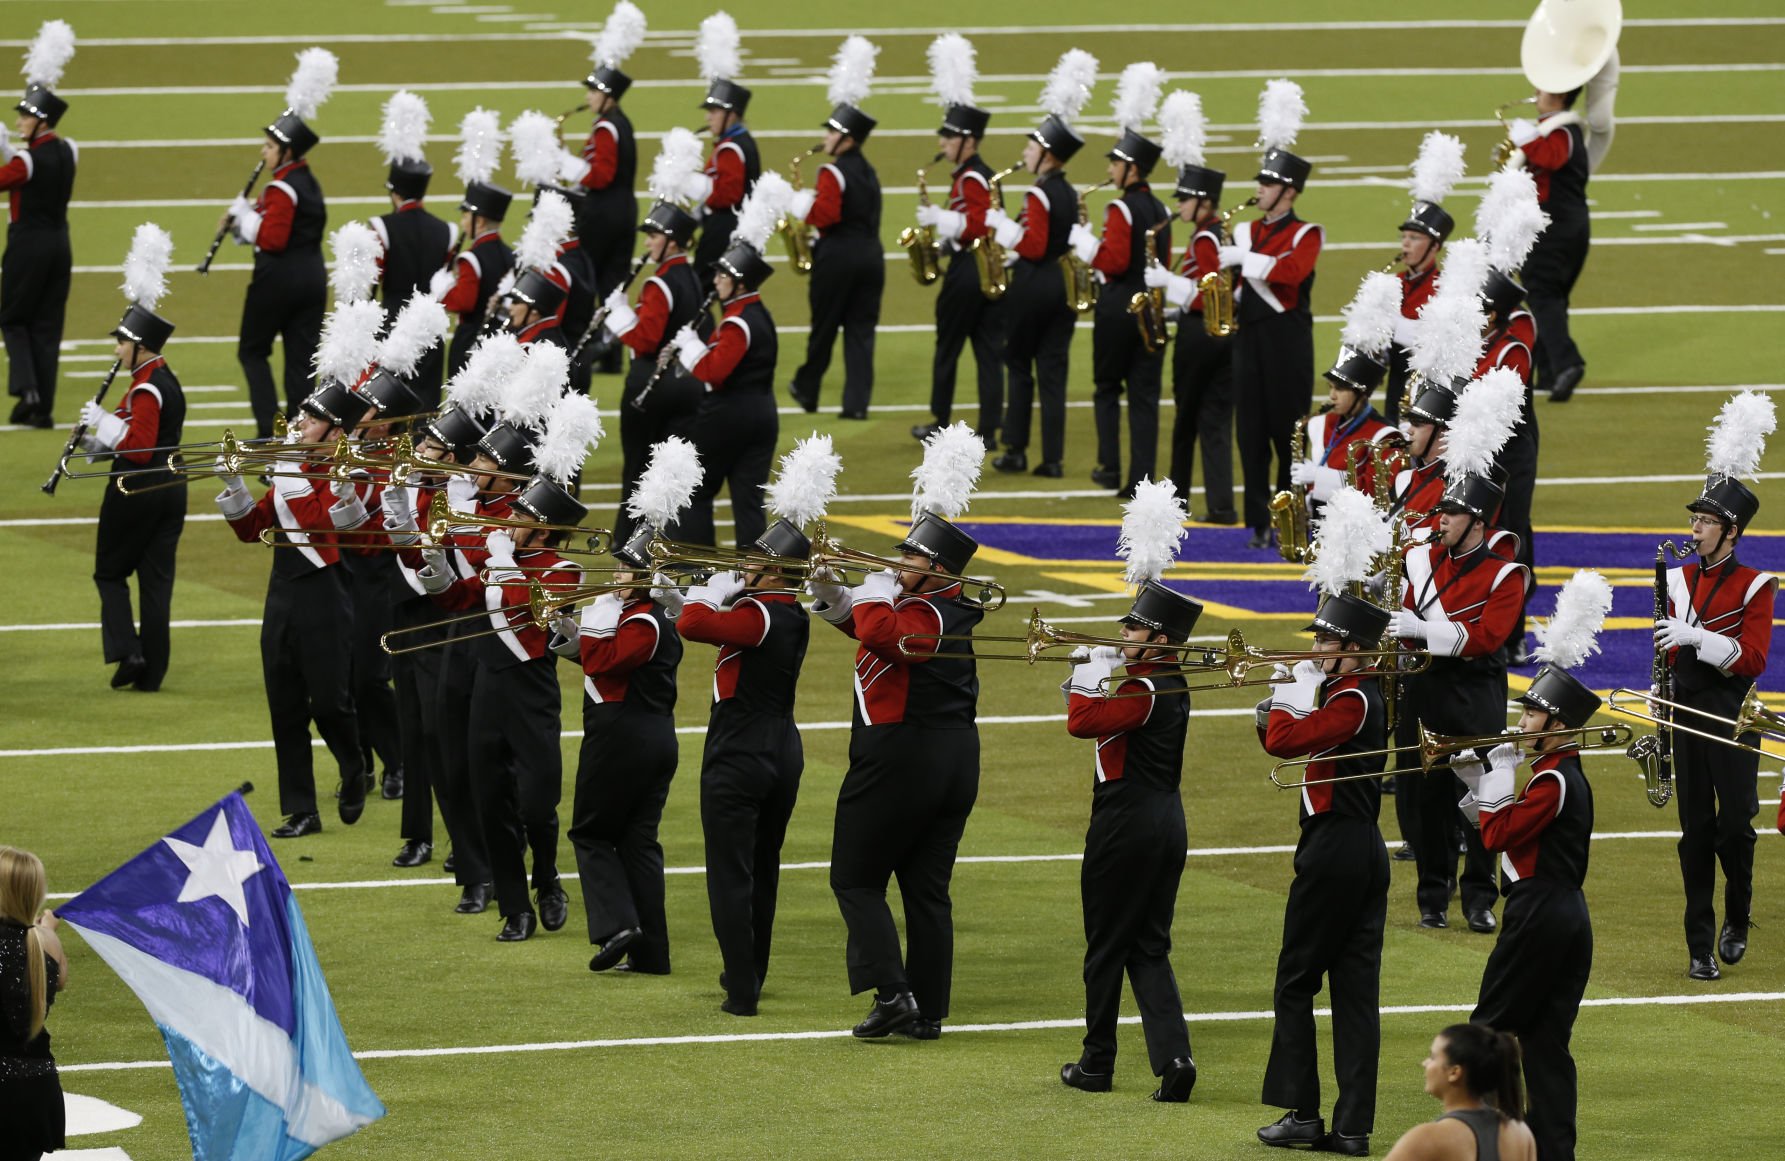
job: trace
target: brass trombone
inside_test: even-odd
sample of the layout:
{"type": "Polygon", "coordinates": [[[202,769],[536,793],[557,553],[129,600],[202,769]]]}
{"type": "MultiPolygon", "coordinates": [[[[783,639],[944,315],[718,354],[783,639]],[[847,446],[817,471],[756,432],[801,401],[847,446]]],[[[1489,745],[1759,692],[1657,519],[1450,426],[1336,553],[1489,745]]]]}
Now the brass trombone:
{"type": "Polygon", "coordinates": [[[635,583],[604,582],[554,590],[534,577],[528,580],[528,601],[456,615],[424,624],[393,629],[380,636],[380,646],[390,655],[401,655],[460,641],[489,636],[530,626],[542,632],[551,632],[557,619],[575,605],[605,593],[640,587],[635,583]],[[474,632],[443,636],[432,632],[444,626],[490,621],[489,627],[474,632]],[[416,634],[427,634],[426,639],[415,643],[393,644],[393,640],[416,634]],[[512,613],[525,616],[524,623],[516,625],[511,620],[512,613]],[[499,615],[505,623],[498,627],[490,620],[499,615]]]}
{"type": "Polygon", "coordinates": [[[561,555],[596,555],[606,552],[612,545],[612,530],[569,524],[553,524],[521,518],[492,516],[478,513],[465,513],[452,510],[444,492],[435,495],[430,505],[426,533],[438,543],[454,532],[464,532],[472,528],[498,528],[518,530],[543,530],[547,532],[586,537],[586,544],[581,548],[554,548],[561,555]]]}
{"type": "Polygon", "coordinates": [[[317,462],[339,446],[334,443],[312,442],[293,443],[238,440],[227,430],[222,440],[194,446],[200,448],[217,447],[222,466],[196,464],[187,460],[183,452],[173,452],[164,468],[139,468],[117,473],[116,486],[120,494],[139,495],[179,485],[189,481],[247,475],[282,465],[300,465],[307,462],[317,462]],[[144,475],[157,477],[157,483],[131,485],[131,480],[144,475]]]}
{"type": "Polygon", "coordinates": [[[1651,724],[1690,734],[1747,752],[1769,757],[1779,756],[1764,748],[1764,741],[1771,740],[1785,742],[1785,713],[1770,708],[1762,701],[1757,689],[1751,689],[1734,719],[1669,699],[1619,687],[1610,694],[1607,705],[1609,709],[1651,724]],[[1676,716],[1670,720],[1658,717],[1651,708],[1657,704],[1675,715],[1686,714],[1729,728],[1727,734],[1681,724],[1676,716]],[[1743,744],[1738,738],[1749,733],[1758,733],[1763,737],[1760,745],[1743,744]]]}
{"type": "Polygon", "coordinates": [[[1270,772],[1270,781],[1281,790],[1342,782],[1380,779],[1412,771],[1387,769],[1380,772],[1340,775],[1328,779],[1285,781],[1278,775],[1284,770],[1305,768],[1318,761],[1381,757],[1412,753],[1418,756],[1420,774],[1451,769],[1460,764],[1456,758],[1460,753],[1510,742],[1519,745],[1548,738],[1578,738],[1577,749],[1581,751],[1628,747],[1634,732],[1628,725],[1620,723],[1608,726],[1591,726],[1525,732],[1509,729],[1500,733],[1474,736],[1440,735],[1421,725],[1418,744],[1340,754],[1326,753],[1277,763],[1270,772]]]}
{"type": "MultiPolygon", "coordinates": [[[[1137,644],[1120,637],[1109,637],[1062,630],[1043,619],[1038,608],[1033,608],[1026,632],[1021,635],[989,635],[912,633],[902,635],[896,643],[900,653],[906,656],[929,656],[912,651],[908,643],[914,641],[969,641],[979,644],[1022,644],[1022,652],[994,653],[974,653],[973,660],[1020,661],[1033,665],[1041,662],[1078,663],[1070,654],[1049,652],[1053,649],[1106,646],[1121,648],[1137,644]]],[[[1182,659],[1177,663],[1202,667],[1215,667],[1223,664],[1224,655],[1220,649],[1186,644],[1151,645],[1160,651],[1176,653],[1182,659]]]]}

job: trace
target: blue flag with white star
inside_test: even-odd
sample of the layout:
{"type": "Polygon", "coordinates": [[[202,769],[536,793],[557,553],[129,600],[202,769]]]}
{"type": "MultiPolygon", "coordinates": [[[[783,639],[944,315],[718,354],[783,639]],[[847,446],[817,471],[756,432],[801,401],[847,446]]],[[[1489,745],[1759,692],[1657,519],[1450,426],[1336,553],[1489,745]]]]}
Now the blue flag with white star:
{"type": "Polygon", "coordinates": [[[232,793],[56,910],[141,998],[165,1040],[184,1106],[195,1161],[296,1161],[384,1116],[385,1110],[354,1061],[294,895],[239,793],[232,793]]]}

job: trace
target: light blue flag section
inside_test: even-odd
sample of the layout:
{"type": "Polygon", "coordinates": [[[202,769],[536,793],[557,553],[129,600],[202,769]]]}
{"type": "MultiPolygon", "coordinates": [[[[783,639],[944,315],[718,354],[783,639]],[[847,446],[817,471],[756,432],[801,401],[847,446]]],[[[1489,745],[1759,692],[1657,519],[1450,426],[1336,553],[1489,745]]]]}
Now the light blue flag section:
{"type": "Polygon", "coordinates": [[[296,1161],[386,1115],[349,1050],[299,906],[241,795],[232,793],[56,910],[138,995],[164,1037],[184,1104],[195,1161],[296,1161]]]}

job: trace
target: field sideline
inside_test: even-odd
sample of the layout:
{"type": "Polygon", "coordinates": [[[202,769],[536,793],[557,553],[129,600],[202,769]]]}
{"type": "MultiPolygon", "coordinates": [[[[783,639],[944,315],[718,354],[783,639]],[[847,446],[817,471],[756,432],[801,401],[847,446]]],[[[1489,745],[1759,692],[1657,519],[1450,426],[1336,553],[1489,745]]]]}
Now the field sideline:
{"type": "MultiPolygon", "coordinates": [[[[846,761],[850,643],[816,622],[798,704],[808,766],[786,844],[774,964],[755,1021],[720,1013],[696,788],[711,650],[689,647],[677,713],[683,760],[663,821],[675,974],[658,980],[591,976],[574,877],[570,926],[515,947],[495,943],[496,916],[460,917],[439,863],[397,871],[398,804],[373,800],[360,824],[274,848],[301,901],[347,1034],[390,1116],[328,1150],[329,1157],[931,1157],[1258,1158],[1272,976],[1297,824],[1294,797],[1271,788],[1249,716],[1254,689],[1198,695],[1183,788],[1192,849],[1179,898],[1173,955],[1201,1076],[1189,1107],[1154,1106],[1140,1029],[1125,1023],[1114,1094],[1065,1090],[1056,1072],[1077,1055],[1083,1005],[1078,869],[1089,796],[1091,748],[1066,736],[1055,667],[981,664],[983,769],[955,880],[955,1003],[941,1042],[854,1044],[846,1033],[867,1006],[846,989],[842,927],[827,881],[834,799],[846,761]]],[[[170,361],[190,393],[189,439],[250,423],[234,346],[249,256],[230,245],[208,279],[193,275],[222,207],[241,185],[298,49],[319,42],[340,55],[342,88],[315,120],[331,227],[384,206],[375,137],[380,103],[399,86],[424,94],[434,114],[435,212],[455,206],[450,135],[472,106],[557,113],[580,99],[589,32],[609,4],[324,0],[276,8],[233,0],[63,0],[83,44],[60,90],[74,105],[62,128],[83,147],[72,222],[76,265],[54,433],[0,429],[0,841],[38,851],[60,898],[73,894],[246,779],[257,819],[276,825],[277,796],[256,643],[268,558],[221,527],[207,485],[193,488],[176,592],[173,671],[157,696],[109,692],[90,577],[98,487],[68,480],[53,500],[38,493],[78,409],[111,361],[105,336],[121,310],[117,269],[135,224],[154,219],[176,237],[170,361]]],[[[1053,0],[993,11],[933,0],[832,9],[750,0],[736,5],[764,164],[782,170],[828,111],[821,74],[842,35],[861,30],[882,46],[868,154],[883,182],[889,271],[870,421],[838,422],[839,364],[816,417],[783,408],[781,450],[813,428],[831,432],[846,463],[833,522],[851,544],[880,547],[906,517],[913,423],[926,418],[933,302],[892,242],[915,205],[915,173],[935,151],[923,47],[963,14],[978,48],[993,165],[1013,161],[1047,68],[1073,45],[1102,61],[1075,183],[1101,178],[1114,74],[1133,59],[1153,59],[1201,96],[1213,122],[1211,161],[1246,189],[1257,89],[1274,75],[1300,80],[1312,112],[1299,148],[1316,166],[1300,210],[1328,230],[1314,301],[1321,368],[1337,348],[1338,312],[1363,273],[1388,260],[1406,204],[1405,169],[1427,127],[1463,137],[1473,177],[1453,199],[1465,233],[1498,130],[1492,107],[1522,93],[1517,44],[1531,0],[1497,0],[1428,14],[1361,0],[1284,0],[1267,11],[1217,6],[1089,11],[1053,0]]],[[[1785,393],[1776,342],[1785,293],[1785,17],[1763,0],[1626,1],[1617,141],[1594,185],[1594,250],[1574,299],[1587,384],[1566,407],[1538,403],[1543,445],[1536,509],[1541,614],[1571,568],[1593,564],[1619,585],[1600,687],[1640,677],[1653,542],[1678,536],[1702,466],[1702,427],[1738,385],[1785,393]]],[[[1580,1158],[1774,1158],[1772,1080],[1785,1047],[1785,841],[1772,831],[1780,762],[1763,763],[1753,947],[1717,984],[1687,981],[1673,810],[1654,811],[1623,757],[1597,757],[1590,899],[1598,947],[1574,1046],[1581,1073],[1580,1158]]],[[[1090,334],[1075,341],[1065,481],[988,474],[970,517],[987,548],[976,563],[1012,594],[982,633],[1019,633],[1029,612],[1094,633],[1122,606],[1112,499],[1091,487],[1090,334]]],[[[72,989],[50,1016],[65,1087],[141,1114],[141,1126],[69,1142],[157,1161],[191,1155],[161,1039],[134,997],[76,937],[72,989]]],[[[1418,929],[1409,864],[1395,864],[1383,961],[1383,1043],[1374,1155],[1436,1110],[1420,1090],[1419,1063],[1432,1032],[1471,1009],[1493,937],[1418,929]]],[[[1291,566],[1233,548],[1230,530],[1194,524],[1177,577],[1211,605],[1197,633],[1292,648],[1310,603],[1291,566]]],[[[640,1],[653,25],[626,101],[647,167],[662,130],[698,123],[691,31],[717,0],[640,1]]],[[[1744,560],[1785,572],[1785,448],[1773,447],[1744,560]]],[[[781,383],[802,356],[806,285],[779,263],[763,295],[784,331],[781,383]]],[[[612,515],[620,451],[614,420],[584,484],[601,524],[612,515]]],[[[566,771],[575,771],[581,684],[563,667],[566,771]]],[[[15,4],[5,51],[20,49],[41,15],[15,4]]],[[[611,415],[619,384],[597,376],[595,398],[611,415]]]]}

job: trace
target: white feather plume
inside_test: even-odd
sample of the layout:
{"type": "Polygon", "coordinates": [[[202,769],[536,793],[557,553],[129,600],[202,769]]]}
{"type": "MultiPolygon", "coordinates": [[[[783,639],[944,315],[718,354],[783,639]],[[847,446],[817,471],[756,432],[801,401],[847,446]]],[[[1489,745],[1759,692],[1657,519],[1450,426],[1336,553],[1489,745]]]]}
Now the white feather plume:
{"type": "Polygon", "coordinates": [[[939,104],[945,108],[956,105],[972,106],[976,104],[975,88],[978,74],[975,49],[972,43],[958,32],[948,32],[937,36],[927,48],[926,55],[931,74],[933,91],[939,104]]]}
{"type": "Polygon", "coordinates": [[[166,275],[171,266],[174,243],[168,232],[155,223],[145,222],[136,227],[129,250],[124,260],[122,289],[128,300],[154,312],[167,290],[166,275]]]}
{"type": "Polygon", "coordinates": [[[382,255],[382,246],[377,235],[370,226],[361,221],[349,221],[333,232],[328,241],[335,260],[328,277],[337,303],[367,300],[380,275],[378,262],[382,255]]]}
{"type": "Polygon", "coordinates": [[[1472,375],[1479,361],[1483,343],[1482,332],[1487,320],[1480,299],[1472,296],[1435,294],[1421,309],[1410,340],[1409,367],[1429,383],[1444,386],[1458,378],[1472,375]]]}
{"type": "Polygon", "coordinates": [[[518,115],[509,125],[508,136],[514,171],[521,182],[535,186],[550,186],[556,183],[565,150],[553,119],[536,110],[527,110],[518,115]]]}
{"type": "Polygon", "coordinates": [[[791,185],[778,174],[765,170],[740,205],[733,238],[756,248],[759,252],[763,250],[778,221],[789,212],[794,195],[791,185]]]}
{"type": "Polygon", "coordinates": [[[313,362],[319,383],[337,382],[351,388],[377,357],[380,332],[384,324],[383,310],[377,302],[368,299],[341,303],[325,318],[313,362]]]}
{"type": "Polygon", "coordinates": [[[1713,475],[1739,478],[1756,476],[1764,453],[1767,437],[1777,430],[1777,418],[1773,398],[1763,393],[1750,390],[1738,393],[1725,403],[1710,427],[1706,443],[1708,472],[1713,475]]]}
{"type": "Polygon", "coordinates": [[[830,435],[815,433],[800,440],[790,452],[781,457],[776,477],[764,487],[766,506],[776,515],[804,528],[814,521],[823,518],[837,494],[837,477],[842,469],[841,457],[834,451],[830,435]]]}
{"type": "Polygon", "coordinates": [[[328,100],[338,80],[338,60],[332,52],[319,47],[310,47],[297,54],[297,65],[290,79],[286,93],[286,106],[306,122],[314,116],[321,105],[328,100]]]}
{"type": "Polygon", "coordinates": [[[1379,557],[1391,547],[1392,533],[1389,516],[1376,507],[1370,496],[1348,485],[1342,485],[1323,505],[1316,537],[1314,554],[1302,578],[1328,595],[1339,595],[1374,572],[1379,557]]]}
{"type": "Polygon", "coordinates": [[[1438,131],[1430,131],[1423,137],[1417,157],[1411,166],[1410,194],[1416,202],[1442,203],[1465,174],[1464,145],[1458,137],[1438,131]]]}
{"type": "Polygon", "coordinates": [[[420,293],[411,296],[396,315],[378,349],[377,360],[379,366],[402,377],[411,375],[424,355],[443,340],[450,326],[449,313],[436,298],[420,293]]]}
{"type": "Polygon", "coordinates": [[[1258,109],[1259,147],[1267,151],[1276,148],[1288,149],[1294,145],[1308,111],[1301,85],[1286,79],[1274,79],[1267,82],[1260,95],[1258,109]]]}
{"type": "Polygon", "coordinates": [[[498,408],[499,417],[508,422],[537,429],[543,425],[563,392],[569,369],[568,353],[564,348],[548,343],[535,343],[524,348],[525,358],[506,384],[498,408]]]}
{"type": "Polygon", "coordinates": [[[1480,239],[1464,238],[1451,243],[1446,247],[1447,256],[1433,296],[1478,298],[1485,288],[1490,269],[1488,248],[1480,239]]]}
{"type": "Polygon", "coordinates": [[[574,227],[574,211],[568,199],[553,189],[541,192],[514,247],[514,257],[518,268],[543,271],[554,262],[562,245],[569,237],[574,227]]]}
{"type": "Polygon", "coordinates": [[[534,457],[536,470],[561,485],[568,485],[581,470],[586,459],[605,434],[597,406],[591,398],[578,392],[570,392],[555,399],[545,420],[545,430],[537,446],[534,457]]]}
{"type": "Polygon", "coordinates": [[[700,74],[709,84],[715,80],[736,78],[741,70],[740,34],[735,20],[724,11],[718,11],[702,20],[696,37],[695,54],[700,74]]]}
{"type": "Polygon", "coordinates": [[[490,182],[500,160],[503,138],[498,114],[480,106],[465,114],[460,123],[460,143],[454,159],[458,177],[467,186],[474,182],[486,184],[490,182]]]}
{"type": "Polygon", "coordinates": [[[429,108],[422,97],[406,90],[399,90],[387,99],[383,107],[378,143],[388,165],[398,161],[419,161],[425,159],[424,146],[431,119],[429,108]]]}
{"type": "Polygon", "coordinates": [[[959,421],[938,431],[924,440],[924,461],[910,473],[914,481],[912,517],[915,521],[926,513],[934,513],[952,521],[967,510],[982,470],[985,456],[985,444],[967,423],[959,421]]]}
{"type": "Polygon", "coordinates": [[[1566,671],[1574,669],[1601,650],[1597,638],[1613,605],[1613,589],[1606,577],[1594,570],[1580,569],[1575,572],[1558,593],[1554,615],[1546,620],[1536,620],[1533,631],[1538,643],[1533,655],[1538,662],[1566,671]]]}
{"type": "Polygon", "coordinates": [[[1185,90],[1176,90],[1164,98],[1159,110],[1158,118],[1161,128],[1161,147],[1164,160],[1175,169],[1188,165],[1202,166],[1206,164],[1207,124],[1199,94],[1185,90]]]}
{"type": "Polygon", "coordinates": [[[446,385],[445,393],[447,400],[474,415],[481,415],[495,410],[504,396],[508,382],[526,362],[526,350],[512,333],[503,332],[483,338],[469,353],[465,363],[446,385]]]}
{"type": "Polygon", "coordinates": [[[645,37],[647,27],[645,14],[629,0],[618,0],[612,12],[593,42],[591,60],[595,65],[618,68],[638,49],[645,37]]]}
{"type": "Polygon", "coordinates": [[[671,436],[652,446],[648,462],[627,502],[627,511],[634,519],[660,529],[670,526],[690,503],[705,473],[694,444],[680,437],[671,436]]]}
{"type": "Polygon", "coordinates": [[[828,80],[828,99],[833,104],[859,105],[870,93],[879,48],[864,37],[853,35],[844,39],[833,58],[828,80]]]}
{"type": "Polygon", "coordinates": [[[1488,476],[1498,455],[1509,439],[1520,420],[1525,394],[1524,381],[1510,368],[1499,367],[1468,383],[1458,396],[1454,415],[1449,425],[1445,457],[1445,473],[1448,481],[1454,482],[1466,475],[1488,476]]]}
{"type": "Polygon", "coordinates": [[[1084,50],[1073,48],[1062,54],[1044,84],[1038,102],[1045,111],[1069,123],[1077,118],[1090,98],[1097,79],[1098,59],[1084,50]]]}
{"type": "Polygon", "coordinates": [[[1476,216],[1476,234],[1487,245],[1489,261],[1495,269],[1511,272],[1520,269],[1538,237],[1549,224],[1550,219],[1539,203],[1535,182],[1530,172],[1523,168],[1506,168],[1489,175],[1486,191],[1479,203],[1476,216]]]}
{"type": "Polygon", "coordinates": [[[1135,485],[1133,497],[1126,502],[1116,555],[1126,561],[1124,577],[1131,586],[1157,580],[1176,562],[1182,541],[1187,537],[1187,508],[1184,500],[1178,496],[1172,481],[1143,479],[1135,485]]]}
{"type": "Polygon", "coordinates": [[[66,68],[76,51],[76,36],[72,27],[64,20],[52,19],[42,24],[27,50],[21,70],[28,85],[39,85],[53,90],[60,81],[66,68]]]}
{"type": "Polygon", "coordinates": [[[1351,302],[1341,310],[1345,323],[1342,333],[1342,343],[1347,347],[1378,358],[1392,345],[1397,326],[1402,319],[1400,279],[1383,271],[1371,271],[1364,276],[1351,302]]]}
{"type": "Polygon", "coordinates": [[[1119,129],[1144,133],[1147,125],[1158,109],[1165,74],[1154,62],[1134,62],[1125,67],[1118,79],[1112,103],[1114,118],[1119,129]]]}
{"type": "Polygon", "coordinates": [[[665,131],[647,185],[654,197],[686,207],[699,200],[704,167],[703,147],[698,137],[686,128],[676,127],[665,131]]]}

